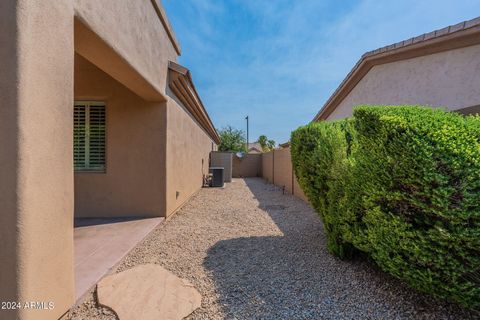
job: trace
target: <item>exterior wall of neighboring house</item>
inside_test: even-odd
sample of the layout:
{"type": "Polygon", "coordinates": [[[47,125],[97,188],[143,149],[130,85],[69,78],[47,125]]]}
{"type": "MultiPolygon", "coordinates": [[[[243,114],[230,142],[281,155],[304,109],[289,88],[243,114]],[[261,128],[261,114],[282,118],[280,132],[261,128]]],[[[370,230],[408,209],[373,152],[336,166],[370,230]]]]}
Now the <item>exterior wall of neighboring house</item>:
{"type": "Polygon", "coordinates": [[[209,168],[209,155],[212,150],[216,150],[216,144],[197,123],[187,111],[178,103],[173,99],[169,98],[167,104],[167,139],[166,160],[167,166],[166,201],[166,211],[167,217],[174,213],[178,208],[202,187],[203,183],[203,175],[208,174],[209,168]]]}
{"type": "Polygon", "coordinates": [[[474,106],[480,105],[480,45],[466,47],[375,66],[368,72],[327,118],[329,120],[344,118],[352,115],[353,107],[358,105],[365,104],[398,105],[403,104],[426,105],[434,107],[443,107],[449,110],[457,110],[474,106]]]}
{"type": "Polygon", "coordinates": [[[54,310],[0,310],[0,319],[58,319],[74,301],[73,250],[73,183],[72,138],[73,64],[74,54],[73,31],[73,4],[68,0],[27,1],[23,0],[5,0],[0,2],[0,94],[0,143],[2,150],[0,154],[0,250],[2,257],[0,265],[0,301],[26,302],[31,301],[54,301],[54,310]]]}
{"type": "Polygon", "coordinates": [[[286,192],[294,195],[307,202],[309,201],[301,189],[293,172],[290,150],[289,148],[276,149],[267,153],[263,153],[262,158],[263,178],[269,182],[283,188],[284,187],[286,192]]]}
{"type": "Polygon", "coordinates": [[[261,143],[255,142],[251,143],[248,143],[248,153],[255,153],[253,154],[263,153],[263,150],[260,144],[261,143]]]}
{"type": "Polygon", "coordinates": [[[233,160],[232,175],[234,178],[253,177],[257,177],[262,176],[262,154],[250,153],[252,154],[246,154],[241,158],[240,158],[233,154],[233,160]]]}
{"type": "Polygon", "coordinates": [[[248,153],[253,154],[259,154],[263,152],[263,151],[260,150],[255,147],[251,147],[253,148],[249,148],[248,153]]]}
{"type": "Polygon", "coordinates": [[[166,110],[166,103],[151,103],[147,102],[89,62],[77,54],[75,60],[75,81],[74,90],[75,100],[87,100],[102,101],[106,103],[106,173],[99,173],[79,172],[75,173],[75,217],[107,217],[138,216],[142,217],[159,216],[165,216],[165,186],[166,110]]]}

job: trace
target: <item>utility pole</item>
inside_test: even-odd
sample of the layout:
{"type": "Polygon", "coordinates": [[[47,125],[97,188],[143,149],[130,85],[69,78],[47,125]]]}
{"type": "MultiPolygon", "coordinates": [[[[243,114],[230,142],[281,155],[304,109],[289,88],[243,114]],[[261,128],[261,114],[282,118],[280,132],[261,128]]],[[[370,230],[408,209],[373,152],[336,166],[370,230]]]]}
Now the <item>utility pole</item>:
{"type": "Polygon", "coordinates": [[[246,119],[247,124],[246,139],[246,152],[248,153],[249,137],[249,116],[247,115],[245,119],[246,119]]]}

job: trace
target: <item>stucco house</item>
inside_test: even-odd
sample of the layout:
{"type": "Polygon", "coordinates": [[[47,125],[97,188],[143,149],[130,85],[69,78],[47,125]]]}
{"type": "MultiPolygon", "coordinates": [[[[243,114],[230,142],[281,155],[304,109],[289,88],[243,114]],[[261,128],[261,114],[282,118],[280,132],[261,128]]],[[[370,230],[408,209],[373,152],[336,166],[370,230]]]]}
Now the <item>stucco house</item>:
{"type": "Polygon", "coordinates": [[[314,121],[338,119],[351,116],[353,107],[357,105],[367,104],[374,105],[400,105],[405,104],[441,107],[466,114],[480,112],[480,17],[475,19],[459,23],[368,52],[364,54],[315,117],[314,121]]]}
{"type": "Polygon", "coordinates": [[[24,301],[54,302],[54,309],[3,311],[0,317],[28,319],[57,319],[75,303],[74,260],[74,218],[97,217],[169,217],[202,186],[203,174],[208,173],[210,151],[218,149],[219,137],[193,83],[190,71],[176,63],[181,49],[159,0],[130,1],[126,0],[46,0],[42,1],[20,0],[0,1],[0,177],[0,250],[2,254],[0,269],[0,301],[24,301]]]}
{"type": "MultiPolygon", "coordinates": [[[[376,105],[423,105],[442,108],[464,114],[473,114],[480,113],[480,17],[418,36],[365,53],[316,115],[312,121],[334,120],[352,116],[354,106],[367,104],[376,105]]],[[[282,149],[263,154],[263,177],[268,181],[286,189],[290,193],[294,194],[303,199],[308,200],[300,189],[293,172],[290,154],[290,143],[279,144],[282,149]]]]}
{"type": "Polygon", "coordinates": [[[263,149],[259,142],[255,142],[253,143],[248,143],[248,153],[258,154],[263,153],[263,149]]]}

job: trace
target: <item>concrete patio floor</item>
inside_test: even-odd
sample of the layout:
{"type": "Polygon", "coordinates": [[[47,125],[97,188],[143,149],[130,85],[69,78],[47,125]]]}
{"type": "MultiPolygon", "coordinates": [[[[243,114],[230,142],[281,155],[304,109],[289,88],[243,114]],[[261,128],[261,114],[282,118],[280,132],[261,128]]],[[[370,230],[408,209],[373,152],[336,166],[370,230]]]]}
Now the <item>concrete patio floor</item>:
{"type": "Polygon", "coordinates": [[[131,250],[165,219],[163,218],[150,218],[147,219],[76,219],[74,232],[75,260],[75,293],[76,301],[80,301],[100,279],[116,266],[125,256],[131,250]]]}

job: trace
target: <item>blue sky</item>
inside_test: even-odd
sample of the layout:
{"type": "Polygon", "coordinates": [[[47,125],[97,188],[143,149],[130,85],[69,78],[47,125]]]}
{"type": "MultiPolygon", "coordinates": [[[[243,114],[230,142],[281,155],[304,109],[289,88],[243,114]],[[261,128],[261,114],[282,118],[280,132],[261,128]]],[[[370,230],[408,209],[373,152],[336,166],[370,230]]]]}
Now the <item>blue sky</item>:
{"type": "Polygon", "coordinates": [[[216,127],[221,128],[228,125],[245,130],[245,115],[250,116],[250,141],[254,141],[259,135],[264,134],[278,142],[288,141],[291,131],[311,120],[364,52],[472,18],[480,15],[480,1],[404,0],[391,1],[349,0],[163,0],[166,11],[182,48],[182,55],[178,61],[191,70],[196,87],[216,127]]]}

